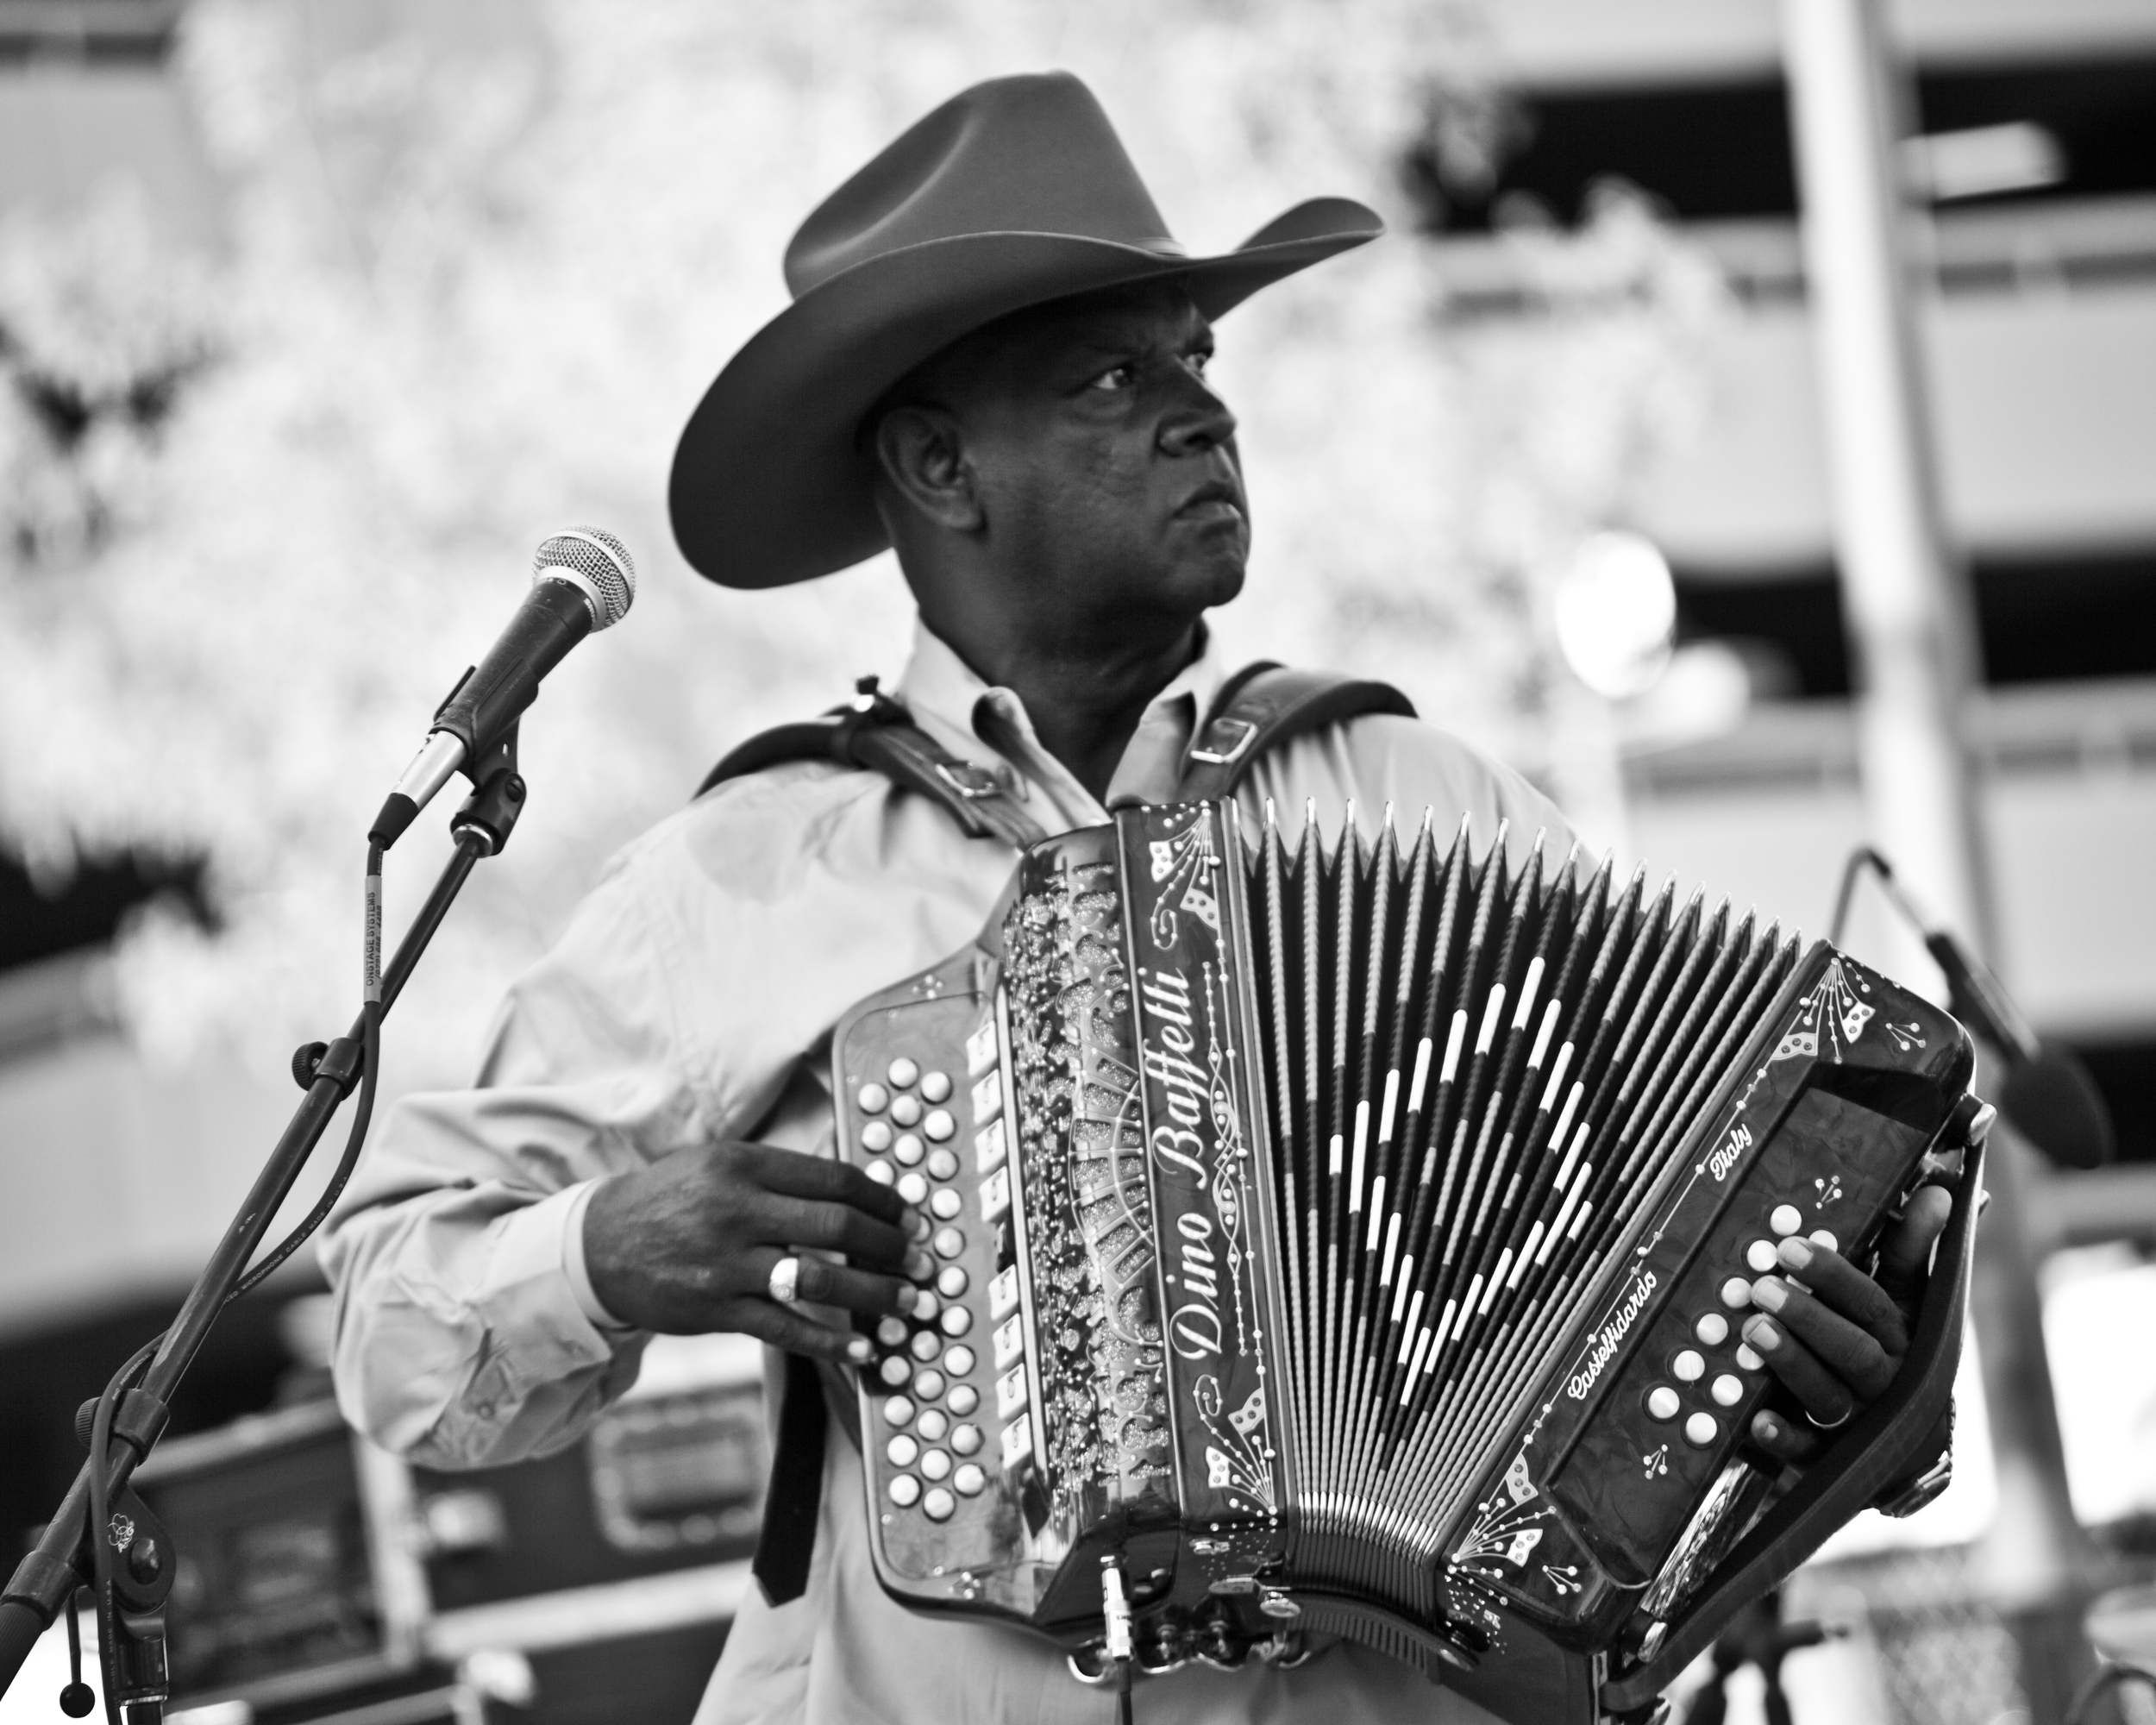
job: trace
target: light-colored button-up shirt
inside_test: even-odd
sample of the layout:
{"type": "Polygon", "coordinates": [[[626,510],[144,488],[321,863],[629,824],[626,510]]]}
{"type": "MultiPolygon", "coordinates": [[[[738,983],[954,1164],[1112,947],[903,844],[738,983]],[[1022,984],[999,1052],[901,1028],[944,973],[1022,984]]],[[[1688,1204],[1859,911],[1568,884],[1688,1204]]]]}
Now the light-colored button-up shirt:
{"type": "MultiPolygon", "coordinates": [[[[804,762],[728,782],[655,827],[616,857],[552,951],[515,982],[492,1024],[473,1088],[408,1097],[389,1113],[333,1220],[322,1255],[337,1295],[335,1377],[346,1417],[389,1448],[436,1467],[502,1464],[564,1447],[636,1379],[646,1335],[616,1326],[592,1294],[582,1264],[582,1209],[598,1181],[686,1147],[748,1136],[816,1155],[836,1153],[826,1058],[836,1019],[861,998],[942,959],[975,938],[1012,874],[1015,853],[1000,839],[968,839],[944,810],[874,774],[804,762]]],[[[1014,1628],[909,1613],[882,1593],[870,1569],[860,1456],[833,1427],[812,1578],[804,1597],[774,1609],[752,1593],[732,1631],[697,1722],[1106,1722],[1112,1699],[1070,1678],[1059,1650],[1014,1628]]],[[[1508,850],[1523,861],[1540,830],[1558,858],[1571,839],[1557,809],[1524,781],[1430,724],[1366,715],[1290,741],[1261,759],[1238,793],[1246,821],[1274,805],[1290,844],[1313,806],[1325,834],[1336,834],[1348,811],[1373,837],[1388,811],[1409,836],[1427,806],[1444,833],[1468,815],[1482,844],[1508,821],[1508,850]]],[[[1343,1642],[1295,1670],[1192,1668],[1143,1685],[1148,1725],[1292,1716],[1325,1708],[1331,1725],[1382,1720],[1479,1721],[1482,1712],[1381,1654],[1343,1642]]],[[[921,726],[951,753],[1001,775],[1050,834],[1106,820],[1106,810],[1040,743],[1018,697],[986,684],[924,625],[898,693],[921,726]]],[[[1210,646],[1150,704],[1114,775],[1107,801],[1169,799],[1195,724],[1224,679],[1210,646]]]]}

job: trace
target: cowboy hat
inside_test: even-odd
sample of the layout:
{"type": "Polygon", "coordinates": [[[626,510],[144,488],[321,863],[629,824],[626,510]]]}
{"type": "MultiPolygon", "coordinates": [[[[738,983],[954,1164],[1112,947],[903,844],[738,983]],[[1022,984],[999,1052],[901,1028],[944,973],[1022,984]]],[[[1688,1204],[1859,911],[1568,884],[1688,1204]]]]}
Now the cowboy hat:
{"type": "Polygon", "coordinates": [[[1160,277],[1181,277],[1201,312],[1216,317],[1263,286],[1379,235],[1383,225],[1372,210],[1344,198],[1300,203],[1226,254],[1192,259],[1172,237],[1095,97],[1075,76],[1054,72],[994,79],[964,91],[918,122],[819,205],[792,239],[784,263],[793,304],[755,335],[720,373],[692,416],[677,448],[668,491],[675,539],[690,563],[712,580],[737,588],[774,587],[838,570],[881,551],[888,542],[874,504],[871,465],[856,444],[860,419],[893,383],[954,341],[1005,315],[1044,301],[1160,277]]]}

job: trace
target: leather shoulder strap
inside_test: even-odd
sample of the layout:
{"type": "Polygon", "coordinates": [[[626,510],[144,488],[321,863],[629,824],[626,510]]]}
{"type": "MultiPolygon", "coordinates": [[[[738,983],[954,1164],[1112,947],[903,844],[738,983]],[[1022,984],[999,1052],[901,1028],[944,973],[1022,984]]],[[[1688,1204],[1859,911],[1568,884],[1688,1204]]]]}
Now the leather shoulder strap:
{"type": "Polygon", "coordinates": [[[970,837],[997,837],[1022,850],[1047,836],[991,772],[952,755],[912,722],[904,706],[875,690],[874,678],[865,678],[856,700],[813,720],[780,725],[752,737],[727,754],[699,785],[698,796],[730,780],[794,761],[825,761],[875,772],[942,805],[970,837]]]}
{"type": "Polygon", "coordinates": [[[1415,718],[1413,702],[1391,686],[1326,671],[1294,669],[1262,660],[1243,668],[1224,684],[1204,722],[1195,729],[1177,792],[1182,800],[1198,800],[1228,796],[1265,752],[1300,736],[1346,718],[1372,712],[1415,718]]]}

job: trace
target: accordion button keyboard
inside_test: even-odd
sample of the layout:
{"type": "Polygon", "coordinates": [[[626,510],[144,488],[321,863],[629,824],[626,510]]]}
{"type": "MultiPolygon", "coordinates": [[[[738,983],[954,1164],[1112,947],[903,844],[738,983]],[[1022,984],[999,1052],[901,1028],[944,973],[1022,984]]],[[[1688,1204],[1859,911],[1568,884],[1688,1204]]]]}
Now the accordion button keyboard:
{"type": "Polygon", "coordinates": [[[960,1465],[954,1473],[951,1483],[956,1490],[962,1496],[970,1497],[977,1496],[986,1488],[986,1476],[984,1471],[977,1465],[968,1463],[960,1465]]]}
{"type": "Polygon", "coordinates": [[[951,1180],[958,1172],[958,1161],[955,1154],[947,1148],[938,1147],[929,1153],[925,1164],[930,1176],[939,1181],[951,1180]]]}
{"type": "Polygon", "coordinates": [[[928,1182],[918,1170],[910,1170],[897,1178],[896,1189],[899,1196],[910,1204],[919,1206],[927,1201],[929,1195],[928,1182]]]}
{"type": "Polygon", "coordinates": [[[952,1081],[947,1074],[940,1070],[931,1070],[920,1078],[919,1091],[924,1100],[932,1104],[940,1104],[950,1097],[953,1089],[952,1081]]]}
{"type": "Polygon", "coordinates": [[[965,1238],[961,1231],[952,1226],[946,1226],[937,1231],[931,1243],[934,1250],[937,1255],[947,1259],[957,1258],[964,1251],[965,1238]]]}
{"type": "Polygon", "coordinates": [[[1745,1371],[1758,1371],[1763,1368],[1764,1364],[1764,1358],[1748,1346],[1740,1343],[1735,1352],[1734,1357],[1737,1364],[1745,1371]]]}
{"type": "Polygon", "coordinates": [[[1681,1408],[1681,1402],[1677,1391],[1666,1385],[1658,1385],[1649,1391],[1645,1405],[1651,1417],[1658,1421],[1673,1419],[1681,1408]]]}
{"type": "Polygon", "coordinates": [[[956,1509],[956,1500],[950,1491],[941,1487],[934,1487],[927,1492],[922,1501],[922,1511],[931,1521],[939,1522],[949,1520],[956,1509]]]}
{"type": "Polygon", "coordinates": [[[931,1481],[941,1481],[948,1477],[952,1466],[951,1459],[948,1452],[941,1449],[931,1449],[921,1454],[919,1461],[919,1470],[923,1477],[931,1481]]]}
{"type": "Polygon", "coordinates": [[[868,1164],[864,1170],[871,1180],[881,1185],[890,1186],[894,1183],[895,1171],[890,1163],[878,1157],[868,1164]]]}
{"type": "Polygon", "coordinates": [[[910,1350],[915,1359],[924,1364],[936,1360],[942,1352],[942,1343],[934,1330],[924,1329],[914,1333],[910,1342],[910,1350]]]}
{"type": "Polygon", "coordinates": [[[976,1362],[974,1350],[963,1345],[957,1345],[949,1349],[943,1357],[943,1367],[947,1376],[954,1378],[965,1377],[972,1371],[976,1362]]]}
{"type": "Polygon", "coordinates": [[[919,1075],[919,1069],[916,1062],[907,1057],[900,1056],[892,1060],[887,1070],[887,1076],[893,1089],[908,1089],[914,1084],[919,1075]]]}
{"type": "Polygon", "coordinates": [[[937,1188],[929,1197],[929,1206],[932,1215],[940,1220],[948,1221],[955,1220],[962,1208],[962,1200],[959,1192],[948,1185],[937,1188]]]}
{"type": "Polygon", "coordinates": [[[923,1411],[917,1428],[918,1434],[924,1440],[933,1443],[941,1441],[950,1427],[949,1416],[942,1409],[930,1408],[923,1411]]]}
{"type": "Polygon", "coordinates": [[[962,1418],[972,1414],[977,1409],[980,1402],[979,1392],[969,1384],[959,1383],[951,1386],[948,1396],[948,1404],[952,1414],[962,1418]]]}
{"type": "Polygon", "coordinates": [[[921,1163],[924,1153],[924,1147],[920,1138],[911,1131],[899,1135],[893,1146],[893,1154],[900,1164],[911,1167],[921,1163]]]}
{"type": "Polygon", "coordinates": [[[912,1465],[919,1453],[919,1446],[913,1437],[902,1433],[891,1437],[886,1446],[886,1456],[893,1466],[903,1468],[912,1465]]]}
{"type": "Polygon", "coordinates": [[[917,1399],[923,1402],[932,1402],[940,1398],[946,1385],[943,1373],[933,1368],[924,1368],[912,1375],[912,1392],[917,1399]]]}
{"type": "Polygon", "coordinates": [[[1682,1382],[1691,1383],[1698,1381],[1705,1373],[1707,1364],[1702,1356],[1695,1350],[1685,1349],[1677,1352],[1671,1362],[1670,1369],[1673,1375],[1682,1382]]]}
{"type": "Polygon", "coordinates": [[[880,1120],[871,1120],[863,1126],[859,1135],[859,1141],[864,1149],[879,1154],[889,1149],[893,1140],[893,1131],[887,1121],[880,1120]]]}
{"type": "Polygon", "coordinates": [[[1809,1239],[1812,1243],[1830,1251],[1838,1251],[1838,1239],[1830,1230],[1820,1229],[1811,1233],[1809,1239]]]}
{"type": "Polygon", "coordinates": [[[1723,1304],[1732,1309],[1742,1309],[1751,1305],[1752,1295],[1750,1283],[1745,1278],[1739,1276],[1727,1279],[1720,1289],[1720,1297],[1723,1304]]]}
{"type": "Polygon", "coordinates": [[[960,1456],[971,1456],[980,1452],[983,1442],[983,1434],[977,1426],[968,1423],[961,1423],[950,1433],[950,1448],[960,1456]]]}
{"type": "Polygon", "coordinates": [[[918,1098],[910,1095],[902,1095],[893,1099],[890,1105],[890,1119],[899,1126],[911,1128],[921,1123],[924,1111],[918,1098]]]}
{"type": "Polygon", "coordinates": [[[881,1084],[872,1082],[862,1086],[857,1094],[857,1102],[862,1112],[871,1115],[879,1113],[888,1105],[890,1099],[889,1092],[881,1084]]]}
{"type": "Polygon", "coordinates": [[[911,1475],[901,1473],[893,1477],[887,1487],[887,1493],[892,1502],[901,1508],[910,1508],[920,1500],[921,1487],[918,1480],[911,1475]]]}
{"type": "Polygon", "coordinates": [[[1710,1387],[1710,1394],[1716,1403],[1726,1408],[1733,1406],[1741,1400],[1745,1393],[1745,1387],[1742,1382],[1733,1375],[1725,1373],[1717,1376],[1710,1387]]]}
{"type": "Polygon", "coordinates": [[[1695,1334],[1701,1342],[1708,1346],[1719,1346],[1727,1340],[1729,1333],[1729,1322],[1721,1314],[1710,1312],[1703,1314],[1698,1319],[1695,1327],[1695,1334]]]}
{"type": "Polygon", "coordinates": [[[961,1304],[953,1304],[947,1307],[941,1314],[939,1320],[940,1327],[945,1335],[954,1339],[965,1335],[972,1328],[973,1314],[969,1308],[961,1304]]]}
{"type": "Polygon", "coordinates": [[[940,1143],[947,1141],[956,1133],[956,1121],[949,1111],[942,1108],[937,1108],[927,1114],[922,1124],[922,1129],[926,1137],[933,1142],[940,1143]]]}
{"type": "Polygon", "coordinates": [[[912,1419],[914,1412],[913,1403],[906,1397],[902,1396],[892,1396],[883,1402],[882,1412],[887,1423],[895,1427],[902,1427],[912,1419]]]}
{"type": "Polygon", "coordinates": [[[1697,1446],[1704,1447],[1714,1442],[1719,1432],[1718,1423],[1712,1415],[1702,1411],[1694,1413],[1688,1417],[1683,1427],[1684,1436],[1689,1442],[1697,1446]]]}
{"type": "Polygon", "coordinates": [[[992,1321],[1000,1321],[1017,1308],[1019,1298],[1018,1274],[1015,1265],[1004,1269],[991,1281],[989,1291],[990,1315],[992,1321]]]}
{"type": "Polygon", "coordinates": [[[1770,1228],[1778,1237],[1785,1237],[1797,1233],[1802,1226],[1802,1214],[1796,1206],[1785,1203],[1776,1207],[1770,1214],[1770,1228]]]}
{"type": "Polygon", "coordinates": [[[906,1384],[912,1372],[905,1355],[894,1353],[885,1358],[879,1369],[879,1374],[883,1383],[890,1388],[897,1389],[906,1384]]]}
{"type": "Polygon", "coordinates": [[[1752,1270],[1759,1274],[1764,1274],[1773,1270],[1778,1262],[1778,1251],[1774,1242],[1763,1239],[1752,1241],[1746,1249],[1746,1263],[1752,1270]]]}
{"type": "Polygon", "coordinates": [[[967,1292],[970,1282],[963,1266],[948,1264],[938,1272],[937,1279],[937,1291],[946,1300],[956,1300],[967,1292]]]}

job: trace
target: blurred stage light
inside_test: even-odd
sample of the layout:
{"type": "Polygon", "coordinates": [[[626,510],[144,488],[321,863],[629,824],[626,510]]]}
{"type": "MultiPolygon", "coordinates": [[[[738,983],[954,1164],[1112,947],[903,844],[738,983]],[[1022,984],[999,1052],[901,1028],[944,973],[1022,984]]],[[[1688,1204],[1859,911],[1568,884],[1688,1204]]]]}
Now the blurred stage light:
{"type": "Polygon", "coordinates": [[[2019,122],[1923,135],[1906,140],[1902,146],[1904,170],[1916,195],[1941,201],[2034,189],[2060,183],[2067,174],[2064,152],[2057,137],[2042,125],[2019,122]]]}
{"type": "Polygon", "coordinates": [[[1586,686],[1608,699],[1621,701],[1651,688],[1670,664],[1677,599],[1669,566],[1657,547],[1639,534],[1610,530],[1593,535],[1581,543],[1558,581],[1553,597],[1554,625],[1566,663],[1586,686]]]}

